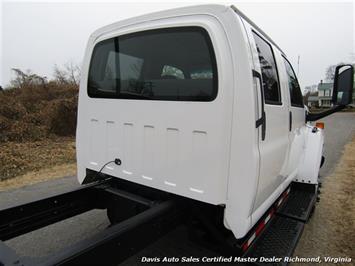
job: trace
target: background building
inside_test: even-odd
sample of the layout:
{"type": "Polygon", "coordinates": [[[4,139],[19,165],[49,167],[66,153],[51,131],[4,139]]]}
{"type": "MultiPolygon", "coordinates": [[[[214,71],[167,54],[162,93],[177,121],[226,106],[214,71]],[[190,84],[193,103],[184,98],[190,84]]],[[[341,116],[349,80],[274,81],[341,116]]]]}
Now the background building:
{"type": "Polygon", "coordinates": [[[331,99],[332,101],[333,89],[333,83],[325,83],[321,80],[319,84],[318,85],[318,106],[321,107],[327,108],[332,106],[331,99]]]}

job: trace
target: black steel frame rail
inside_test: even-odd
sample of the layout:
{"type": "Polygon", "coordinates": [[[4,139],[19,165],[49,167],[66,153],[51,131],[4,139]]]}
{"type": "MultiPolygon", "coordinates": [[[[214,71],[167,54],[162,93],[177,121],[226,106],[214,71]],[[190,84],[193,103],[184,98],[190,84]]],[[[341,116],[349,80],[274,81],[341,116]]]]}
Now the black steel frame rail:
{"type": "Polygon", "coordinates": [[[118,224],[112,226],[89,239],[80,242],[49,257],[38,265],[99,265],[116,265],[128,258],[159,238],[174,228],[179,224],[178,213],[174,210],[175,203],[172,201],[167,201],[158,204],[147,210],[118,224]]]}
{"type": "Polygon", "coordinates": [[[181,209],[177,200],[152,200],[133,193],[115,188],[110,180],[83,187],[69,192],[0,211],[0,266],[21,265],[27,266],[38,265],[44,266],[51,265],[116,265],[172,230],[183,221],[181,209]],[[137,214],[96,234],[89,238],[67,247],[44,258],[19,257],[14,250],[5,245],[4,241],[43,227],[66,219],[78,214],[97,208],[106,208],[113,198],[122,198],[142,206],[144,210],[137,214]]]}
{"type": "Polygon", "coordinates": [[[76,215],[87,211],[95,207],[94,199],[97,199],[98,190],[96,188],[97,185],[90,185],[69,192],[17,206],[6,209],[0,211],[0,240],[4,241],[57,222],[76,215]]]}

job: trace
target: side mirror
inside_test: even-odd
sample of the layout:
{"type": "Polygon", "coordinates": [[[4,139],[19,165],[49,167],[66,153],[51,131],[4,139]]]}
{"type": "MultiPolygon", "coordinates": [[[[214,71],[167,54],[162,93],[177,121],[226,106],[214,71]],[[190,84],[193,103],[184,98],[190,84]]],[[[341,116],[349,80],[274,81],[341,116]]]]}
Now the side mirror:
{"type": "Polygon", "coordinates": [[[320,113],[316,113],[306,112],[306,121],[315,121],[322,118],[344,109],[347,105],[351,103],[354,83],[354,67],[349,64],[345,65],[340,65],[336,67],[334,80],[332,101],[334,105],[334,107],[328,110],[324,111],[320,113]]]}
{"type": "Polygon", "coordinates": [[[338,105],[343,106],[350,104],[352,100],[353,87],[354,79],[354,69],[352,65],[340,65],[336,67],[335,72],[334,82],[333,89],[333,96],[332,101],[334,105],[338,105]]]}

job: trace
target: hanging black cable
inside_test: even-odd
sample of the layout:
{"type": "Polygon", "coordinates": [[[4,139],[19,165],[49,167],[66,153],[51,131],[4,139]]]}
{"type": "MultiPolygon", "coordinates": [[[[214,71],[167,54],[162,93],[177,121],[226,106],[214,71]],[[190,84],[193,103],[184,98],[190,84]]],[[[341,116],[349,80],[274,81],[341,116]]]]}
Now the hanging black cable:
{"type": "Polygon", "coordinates": [[[99,176],[102,171],[105,167],[111,163],[115,163],[117,165],[121,165],[122,162],[121,161],[119,158],[115,158],[115,159],[104,164],[101,168],[97,173],[97,176],[99,176]]]}

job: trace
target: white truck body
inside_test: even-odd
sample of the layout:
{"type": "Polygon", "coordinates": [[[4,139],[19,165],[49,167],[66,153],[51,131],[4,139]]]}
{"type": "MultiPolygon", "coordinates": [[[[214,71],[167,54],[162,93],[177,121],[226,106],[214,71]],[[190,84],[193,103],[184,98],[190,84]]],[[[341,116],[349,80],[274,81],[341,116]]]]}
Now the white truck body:
{"type": "MultiPolygon", "coordinates": [[[[322,129],[312,134],[312,127],[305,124],[305,110],[303,105],[293,105],[290,93],[290,75],[286,66],[286,57],[270,38],[238,11],[226,6],[208,5],[169,10],[133,18],[104,27],[94,32],[89,39],[83,64],[79,98],[77,138],[78,182],[84,182],[87,169],[99,171],[104,164],[118,157],[122,161],[121,165],[109,164],[101,170],[105,174],[210,204],[225,206],[224,225],[231,230],[236,238],[243,237],[289,185],[293,181],[316,184],[318,176],[324,138],[322,129]],[[212,65],[214,60],[216,68],[212,75],[208,72],[208,78],[216,82],[216,95],[207,101],[187,100],[131,99],[88,96],[88,85],[93,51],[98,44],[116,37],[134,36],[138,32],[148,33],[161,30],[189,29],[198,28],[207,33],[213,50],[210,54],[212,65]],[[265,137],[263,141],[261,126],[256,127],[256,121],[262,116],[262,92],[258,78],[252,75],[254,71],[263,75],[270,66],[263,65],[268,58],[261,58],[256,43],[257,35],[264,43],[263,49],[271,48],[275,64],[273,68],[277,76],[278,102],[266,101],[264,107],[266,120],[265,137]]],[[[149,46],[152,53],[164,49],[158,46],[149,46]]],[[[173,45],[172,50],[178,52],[185,45],[173,45]]],[[[170,81],[156,81],[157,87],[170,81]]],[[[210,81],[201,79],[198,84],[210,81]]],[[[150,45],[149,41],[141,45],[150,45]]],[[[264,79],[262,87],[267,85],[264,79]]]]}

